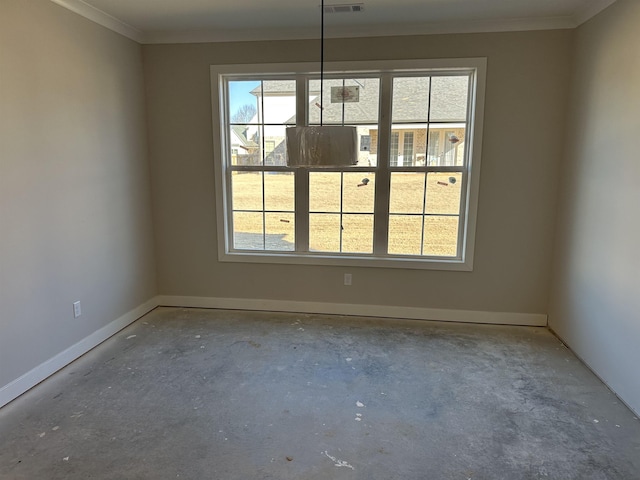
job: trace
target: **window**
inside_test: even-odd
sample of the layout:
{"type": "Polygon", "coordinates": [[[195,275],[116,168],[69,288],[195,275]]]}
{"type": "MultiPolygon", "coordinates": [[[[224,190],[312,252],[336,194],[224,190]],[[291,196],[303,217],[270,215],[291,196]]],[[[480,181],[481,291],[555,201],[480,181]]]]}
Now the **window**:
{"type": "Polygon", "coordinates": [[[398,166],[399,146],[399,132],[393,132],[393,130],[391,134],[390,149],[390,166],[398,166]]]}
{"type": "Polygon", "coordinates": [[[403,166],[411,166],[414,164],[413,153],[413,144],[414,132],[406,131],[403,136],[403,144],[402,161],[403,166]]]}
{"type": "Polygon", "coordinates": [[[370,135],[361,135],[360,138],[360,151],[369,151],[370,149],[371,139],[370,135]]]}
{"type": "Polygon", "coordinates": [[[479,166],[485,59],[459,59],[454,60],[327,64],[322,89],[316,67],[305,64],[212,67],[212,93],[216,156],[219,257],[224,261],[300,263],[470,270],[472,266],[479,166]],[[288,126],[320,125],[320,105],[323,105],[322,123],[357,127],[359,158],[356,166],[324,168],[287,168],[285,131],[288,126]],[[336,92],[359,92],[354,99],[331,93],[336,92]]]}

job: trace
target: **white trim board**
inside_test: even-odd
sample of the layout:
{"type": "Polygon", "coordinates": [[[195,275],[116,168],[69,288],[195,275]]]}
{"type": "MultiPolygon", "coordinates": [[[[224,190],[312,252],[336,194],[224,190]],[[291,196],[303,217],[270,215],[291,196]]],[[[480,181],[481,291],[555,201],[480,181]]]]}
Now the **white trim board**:
{"type": "MultiPolygon", "coordinates": [[[[497,20],[406,24],[373,25],[356,28],[351,27],[327,28],[326,37],[333,38],[408,35],[472,33],[564,29],[575,28],[590,19],[615,2],[617,0],[590,0],[585,7],[574,15],[536,18],[510,18],[497,20]]],[[[50,0],[55,3],[104,27],[142,44],[193,43],[272,40],[293,40],[311,38],[317,38],[317,32],[311,32],[307,29],[296,28],[232,29],[217,29],[179,30],[157,32],[153,31],[143,31],[97,8],[82,0],[50,0]]]]}
{"type": "Polygon", "coordinates": [[[0,387],[0,408],[12,401],[58,371],[120,331],[150,311],[157,307],[157,298],[153,298],[133,309],[46,361],[4,386],[0,387]]]}
{"type": "MultiPolygon", "coordinates": [[[[473,21],[426,23],[383,24],[359,26],[325,27],[325,38],[355,38],[420,35],[482,33],[565,29],[572,29],[578,26],[576,18],[569,16],[530,18],[517,18],[483,21],[473,21]]],[[[250,30],[238,29],[219,29],[185,30],[161,32],[148,32],[142,43],[149,44],[215,43],[220,42],[293,40],[318,39],[318,32],[313,29],[305,28],[291,27],[289,28],[255,28],[250,30]]]]}
{"type": "Polygon", "coordinates": [[[53,2],[93,22],[122,35],[141,44],[143,40],[143,32],[117,18],[112,16],[93,6],[88,4],[81,0],[50,0],[53,2]]]}
{"type": "MultiPolygon", "coordinates": [[[[0,388],[0,408],[6,405],[44,380],[94,348],[158,306],[252,310],[331,314],[443,321],[527,326],[547,326],[547,314],[535,314],[494,312],[409,307],[344,304],[254,299],[177,296],[158,296],[137,307],[8,384],[0,388]]],[[[636,415],[640,414],[620,397],[617,393],[585,360],[569,347],[567,343],[558,333],[551,329],[552,333],[601,381],[636,415]]]]}
{"type": "Polygon", "coordinates": [[[397,306],[346,304],[279,300],[178,296],[157,296],[130,311],[6,385],[0,388],[0,408],[7,404],[117,333],[158,306],[270,311],[344,315],[456,322],[528,326],[547,326],[547,314],[539,314],[477,311],[397,306]]]}
{"type": "Polygon", "coordinates": [[[201,308],[217,308],[221,309],[271,311],[303,313],[328,314],[390,318],[490,324],[526,326],[547,326],[547,314],[499,312],[478,311],[398,306],[349,304],[279,300],[230,298],[179,296],[157,296],[157,306],[201,308]]]}

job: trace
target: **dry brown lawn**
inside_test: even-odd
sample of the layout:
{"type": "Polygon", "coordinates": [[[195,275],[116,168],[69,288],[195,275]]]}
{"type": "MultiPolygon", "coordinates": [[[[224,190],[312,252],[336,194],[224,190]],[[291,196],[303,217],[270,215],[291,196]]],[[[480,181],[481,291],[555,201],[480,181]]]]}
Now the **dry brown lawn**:
{"type": "MultiPolygon", "coordinates": [[[[423,255],[455,256],[458,231],[458,213],[460,201],[461,175],[457,173],[428,173],[426,187],[426,206],[424,202],[425,173],[393,173],[391,181],[389,253],[417,255],[423,255]]],[[[373,216],[375,181],[375,173],[352,172],[341,174],[337,172],[311,172],[310,177],[310,249],[315,251],[361,253],[371,253],[373,246],[373,216]]],[[[270,250],[294,250],[294,178],[292,174],[264,174],[258,173],[234,172],[232,176],[235,244],[235,248],[263,249],[263,198],[265,212],[265,247],[270,250]]]]}

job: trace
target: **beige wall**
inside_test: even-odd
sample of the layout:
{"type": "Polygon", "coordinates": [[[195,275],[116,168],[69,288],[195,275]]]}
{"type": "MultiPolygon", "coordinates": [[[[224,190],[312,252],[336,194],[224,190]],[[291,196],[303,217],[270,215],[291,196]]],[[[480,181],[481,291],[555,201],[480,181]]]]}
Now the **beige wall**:
{"type": "Polygon", "coordinates": [[[488,66],[482,168],[474,272],[449,272],[374,268],[348,268],[321,266],[261,265],[217,262],[217,252],[209,68],[211,64],[311,61],[318,59],[318,41],[249,42],[220,44],[148,45],[143,47],[147,99],[155,233],[160,294],[373,304],[546,314],[559,165],[563,148],[572,31],[542,31],[514,33],[421,36],[327,41],[326,60],[362,60],[399,58],[488,57],[488,66]],[[353,273],[353,287],[342,286],[342,276],[346,271],[353,273]]]}
{"type": "Polygon", "coordinates": [[[140,46],[47,0],[1,0],[0,9],[0,388],[149,299],[156,294],[145,121],[141,52],[140,46]],[[83,313],[77,320],[72,317],[72,301],[81,300],[83,313]]]}
{"type": "Polygon", "coordinates": [[[640,262],[638,254],[640,243],[640,151],[638,140],[640,128],[640,3],[636,0],[618,0],[615,4],[577,30],[569,129],[567,140],[567,158],[561,179],[559,216],[554,280],[550,310],[550,325],[636,412],[640,412],[640,262]]]}

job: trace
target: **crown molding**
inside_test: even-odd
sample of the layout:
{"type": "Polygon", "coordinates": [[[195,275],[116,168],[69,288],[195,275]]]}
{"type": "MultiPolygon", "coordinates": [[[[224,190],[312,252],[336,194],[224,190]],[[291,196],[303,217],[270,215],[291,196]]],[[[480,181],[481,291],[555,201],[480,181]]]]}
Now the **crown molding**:
{"type": "MultiPolygon", "coordinates": [[[[563,16],[531,19],[527,18],[518,18],[494,21],[483,21],[429,23],[372,25],[364,26],[325,27],[325,38],[335,38],[376,37],[417,35],[479,33],[521,31],[563,29],[571,29],[577,26],[574,17],[563,16]]],[[[150,44],[229,42],[310,39],[317,39],[319,34],[316,28],[296,28],[288,29],[278,28],[276,29],[217,29],[193,31],[189,30],[169,32],[148,32],[143,43],[150,44]]]]}
{"type": "Polygon", "coordinates": [[[120,20],[88,4],[81,0],[50,0],[53,2],[104,27],[124,36],[139,43],[143,43],[144,36],[143,32],[120,20]]]}
{"type": "MultiPolygon", "coordinates": [[[[417,35],[481,33],[563,29],[572,29],[584,23],[617,1],[615,0],[592,0],[586,8],[572,16],[564,16],[533,18],[517,18],[489,21],[481,21],[399,24],[339,27],[327,27],[324,34],[328,38],[352,38],[417,35]]],[[[281,40],[318,39],[317,29],[305,28],[224,29],[190,30],[144,32],[90,5],[82,0],[50,0],[102,26],[142,44],[167,44],[281,40]]]]}
{"type": "Polygon", "coordinates": [[[584,23],[617,1],[615,0],[592,0],[589,5],[580,12],[575,15],[576,27],[584,23]]]}

